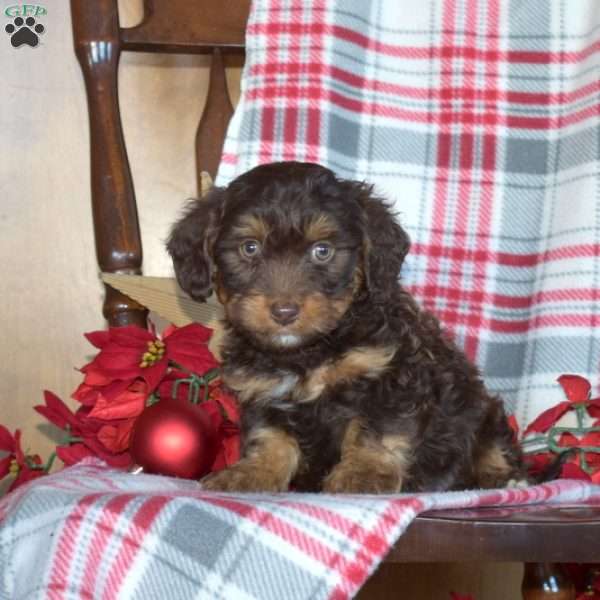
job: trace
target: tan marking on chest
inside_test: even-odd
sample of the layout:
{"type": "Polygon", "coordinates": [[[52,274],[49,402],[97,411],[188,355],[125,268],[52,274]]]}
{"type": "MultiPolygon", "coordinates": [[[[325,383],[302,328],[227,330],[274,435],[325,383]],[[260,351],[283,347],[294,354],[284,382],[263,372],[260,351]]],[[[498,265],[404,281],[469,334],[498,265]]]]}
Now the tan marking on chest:
{"type": "Polygon", "coordinates": [[[284,398],[291,394],[298,381],[298,377],[293,374],[286,374],[278,376],[254,375],[243,369],[227,372],[223,373],[223,380],[226,385],[235,392],[238,398],[241,403],[258,402],[266,402],[273,401],[284,398]]]}
{"type": "Polygon", "coordinates": [[[313,370],[308,376],[301,390],[298,390],[300,402],[312,401],[322,394],[325,389],[336,385],[348,383],[359,378],[365,378],[376,379],[387,369],[396,351],[396,347],[358,347],[347,352],[335,361],[329,361],[313,370]]]}
{"type": "Polygon", "coordinates": [[[235,371],[223,373],[223,381],[229,388],[235,392],[238,398],[241,403],[247,403],[258,397],[264,397],[271,388],[277,385],[281,378],[252,375],[244,370],[240,369],[235,371]]]}
{"type": "Polygon", "coordinates": [[[222,377],[225,384],[236,392],[241,403],[258,402],[268,402],[287,399],[302,403],[314,401],[328,388],[349,383],[361,377],[375,379],[386,370],[396,351],[394,347],[359,347],[347,352],[335,361],[329,361],[311,371],[302,379],[291,372],[278,375],[257,375],[242,369],[224,372],[222,377]]]}

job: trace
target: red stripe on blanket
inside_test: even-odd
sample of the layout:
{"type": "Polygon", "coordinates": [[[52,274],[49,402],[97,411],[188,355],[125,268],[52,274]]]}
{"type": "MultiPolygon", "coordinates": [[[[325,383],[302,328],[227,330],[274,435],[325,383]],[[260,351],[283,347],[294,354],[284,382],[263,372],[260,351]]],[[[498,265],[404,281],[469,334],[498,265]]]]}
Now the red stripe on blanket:
{"type": "MultiPolygon", "coordinates": [[[[286,35],[301,37],[308,34],[322,37],[331,36],[384,55],[413,60],[429,60],[432,51],[434,58],[445,58],[456,56],[464,59],[488,62],[506,62],[514,64],[532,64],[537,65],[578,63],[589,58],[600,51],[600,42],[594,42],[578,51],[553,52],[549,51],[532,51],[485,49],[472,45],[453,43],[445,38],[447,32],[464,35],[460,27],[455,27],[453,22],[451,28],[444,31],[441,45],[430,48],[385,43],[343,26],[326,24],[315,19],[313,23],[307,24],[273,20],[268,23],[249,23],[246,33],[252,36],[261,35],[271,38],[270,44],[274,44],[272,36],[286,35]]],[[[470,36],[479,37],[477,33],[471,32],[470,36]]],[[[499,35],[494,41],[500,40],[499,35]]],[[[295,13],[285,13],[288,16],[295,13]]]]}
{"type": "MultiPolygon", "coordinates": [[[[481,160],[475,172],[482,174],[476,187],[480,189],[480,208],[473,217],[477,220],[475,242],[475,252],[488,252],[490,237],[493,227],[492,217],[494,210],[494,191],[492,187],[495,183],[498,131],[496,127],[486,127],[482,137],[481,160]],[[481,186],[482,181],[491,185],[481,186]]],[[[500,10],[500,3],[496,0],[490,0],[487,4],[487,13],[481,18],[487,27],[485,39],[496,51],[499,47],[499,31],[501,19],[500,10]]],[[[484,293],[488,264],[475,263],[473,272],[468,275],[476,291],[484,293]]],[[[483,88],[496,87],[499,78],[498,63],[486,63],[484,70],[484,86],[476,86],[476,94],[483,88]]],[[[474,357],[479,349],[481,339],[479,335],[471,335],[466,338],[465,346],[467,353],[474,357]]],[[[489,328],[486,311],[478,311],[481,318],[481,328],[489,328]]],[[[502,102],[502,92],[494,102],[502,102]]],[[[456,243],[460,245],[459,241],[455,238],[456,243]]]]}
{"type": "Polygon", "coordinates": [[[81,594],[90,598],[98,597],[100,590],[96,589],[97,579],[101,568],[106,566],[102,561],[104,551],[110,539],[115,533],[115,526],[117,521],[122,515],[127,506],[136,496],[132,494],[124,494],[115,497],[108,501],[103,509],[101,514],[94,527],[95,531],[89,544],[89,549],[81,583],[81,594]]]}
{"type": "Polygon", "coordinates": [[[157,495],[150,497],[141,505],[136,514],[131,517],[128,529],[121,542],[120,549],[114,561],[106,580],[106,584],[102,596],[103,600],[112,600],[123,597],[121,593],[121,588],[125,578],[129,571],[138,552],[161,511],[169,501],[168,497],[157,495]]]}
{"type": "MultiPolygon", "coordinates": [[[[365,90],[394,95],[395,99],[402,97],[413,100],[441,100],[443,106],[460,98],[464,108],[475,108],[483,106],[473,101],[486,104],[486,108],[495,110],[500,98],[508,104],[519,104],[548,106],[555,105],[560,106],[580,101],[593,100],[600,89],[600,80],[563,93],[542,93],[504,90],[497,87],[497,81],[490,79],[489,84],[486,88],[470,88],[456,84],[436,89],[414,87],[372,78],[347,71],[339,67],[316,63],[309,64],[290,61],[277,61],[264,64],[255,64],[250,67],[251,77],[261,77],[264,85],[270,85],[284,74],[289,84],[317,85],[322,77],[328,77],[355,88],[361,92],[365,90]]],[[[470,69],[466,66],[461,72],[466,76],[474,76],[478,70],[474,68],[470,69]]]]}
{"type": "MultiPolygon", "coordinates": [[[[453,223],[453,228],[447,232],[452,245],[456,245],[454,238],[454,231],[464,231],[469,229],[472,184],[466,179],[459,183],[456,193],[457,200],[456,211],[453,223]]],[[[467,127],[453,138],[458,145],[456,160],[459,170],[465,172],[472,172],[474,165],[474,134],[467,127]]],[[[475,65],[472,57],[466,57],[462,59],[465,68],[462,75],[462,84],[475,95],[477,88],[473,72],[475,65]]],[[[451,287],[455,287],[462,297],[461,290],[465,287],[463,283],[464,274],[463,265],[453,262],[449,271],[449,282],[451,287]]],[[[468,0],[465,15],[466,21],[462,29],[477,30],[478,4],[475,0],[468,0]]],[[[476,356],[476,348],[474,344],[476,337],[468,337],[465,341],[464,350],[471,356],[476,356]]],[[[466,315],[462,312],[456,312],[454,325],[459,328],[466,324],[466,315]]],[[[449,112],[451,124],[453,114],[449,112]]],[[[469,317],[473,317],[476,313],[471,312],[469,317]]],[[[483,323],[480,317],[479,329],[483,323]]],[[[463,304],[461,297],[458,304],[463,304]]],[[[485,205],[482,201],[482,210],[485,205]]],[[[452,56],[453,61],[457,56],[452,56]]],[[[478,313],[481,317],[483,313],[478,313]]]]}
{"type": "MultiPolygon", "coordinates": [[[[434,197],[433,213],[429,225],[433,230],[430,243],[434,247],[445,246],[445,237],[449,190],[449,181],[436,179],[433,193],[434,197]]],[[[452,146],[452,138],[451,125],[454,120],[452,105],[441,108],[441,129],[438,134],[437,155],[435,163],[436,169],[447,171],[451,170],[452,146]]],[[[451,46],[456,16],[456,0],[450,0],[443,4],[444,10],[442,17],[442,45],[451,46]]],[[[434,297],[438,296],[437,288],[438,282],[433,274],[441,271],[441,254],[429,253],[425,255],[426,261],[426,270],[425,279],[426,285],[434,290],[434,297]]],[[[444,56],[441,61],[442,72],[439,85],[443,88],[452,86],[452,57],[444,56]]],[[[430,116],[427,121],[435,121],[436,119],[430,116]]]]}
{"type": "Polygon", "coordinates": [[[284,501],[282,505],[304,514],[334,529],[343,530],[354,528],[360,535],[364,530],[365,534],[368,530],[362,528],[360,524],[348,519],[334,511],[322,506],[317,506],[310,504],[304,504],[300,502],[291,502],[284,501]]]}
{"type": "MultiPolygon", "coordinates": [[[[568,288],[557,290],[542,291],[531,295],[524,296],[490,293],[480,290],[460,290],[442,285],[436,286],[440,298],[444,299],[447,304],[457,304],[460,299],[471,304],[480,305],[485,304],[499,308],[520,309],[527,309],[534,308],[538,305],[555,302],[594,302],[598,296],[598,290],[594,288],[568,288]]],[[[409,287],[412,292],[420,297],[431,297],[433,293],[433,288],[423,285],[410,285],[409,287]]]]}
{"type": "Polygon", "coordinates": [[[330,600],[344,600],[354,596],[361,584],[372,571],[377,561],[383,557],[386,552],[381,552],[380,548],[383,544],[387,550],[389,548],[391,535],[398,527],[399,523],[409,524],[415,516],[424,510],[424,503],[417,496],[406,500],[392,501],[379,518],[374,530],[360,540],[361,546],[353,561],[349,562],[348,567],[340,573],[341,577],[340,583],[331,591],[330,600]]]}
{"type": "Polygon", "coordinates": [[[103,493],[87,494],[82,497],[67,518],[62,529],[62,533],[56,547],[53,551],[55,559],[50,569],[48,588],[49,593],[48,600],[59,600],[64,597],[64,593],[72,583],[70,572],[72,565],[72,559],[75,553],[78,534],[85,521],[86,516],[91,506],[102,497],[103,493]]]}
{"type": "MultiPolygon", "coordinates": [[[[463,246],[455,246],[439,243],[437,244],[433,243],[423,244],[416,243],[411,246],[411,252],[426,256],[449,259],[454,261],[458,260],[471,263],[494,263],[500,266],[529,268],[537,266],[541,263],[546,263],[555,261],[588,258],[596,258],[600,256],[600,244],[589,244],[567,245],[537,253],[520,254],[516,253],[498,252],[482,249],[470,249],[463,246]]],[[[482,232],[477,234],[484,238],[489,238],[490,233],[486,234],[482,232]]],[[[469,233],[460,232],[459,236],[468,237],[469,233]]],[[[432,235],[432,239],[440,239],[441,235],[432,235]]]]}
{"type": "MultiPolygon", "coordinates": [[[[280,105],[282,99],[310,100],[316,103],[327,98],[333,105],[360,114],[385,117],[417,123],[433,123],[443,125],[448,124],[447,117],[449,113],[453,114],[453,123],[468,127],[475,127],[482,124],[488,126],[502,126],[514,129],[542,130],[557,129],[595,119],[600,111],[600,103],[583,109],[566,113],[560,117],[535,117],[506,114],[506,111],[497,111],[497,105],[489,106],[477,105],[475,110],[468,110],[468,106],[461,106],[467,110],[453,111],[451,103],[439,104],[439,110],[425,108],[421,111],[405,109],[381,102],[372,102],[368,103],[344,95],[329,88],[329,94],[325,96],[323,86],[314,81],[302,87],[290,83],[286,79],[286,84],[271,88],[265,82],[265,87],[248,90],[247,97],[251,101],[261,100],[264,120],[267,109],[272,111],[280,105]]],[[[268,140],[273,141],[272,129],[266,130],[262,133],[271,135],[268,140]]]]}
{"type": "MultiPolygon", "coordinates": [[[[312,558],[330,569],[333,565],[337,565],[337,570],[348,567],[348,560],[343,554],[333,549],[301,529],[283,520],[274,514],[256,506],[244,503],[233,498],[217,497],[211,495],[204,497],[204,501],[223,508],[259,525],[263,529],[269,531],[299,550],[305,555],[312,558]]],[[[348,533],[348,537],[354,541],[354,529],[348,533]]]]}
{"type": "MultiPolygon", "coordinates": [[[[320,152],[321,148],[321,110],[320,101],[324,94],[319,94],[314,101],[311,99],[307,110],[306,131],[306,161],[319,163],[321,160],[320,152]]],[[[309,47],[311,48],[310,55],[310,61],[319,64],[323,62],[324,48],[322,32],[313,29],[313,27],[302,23],[302,27],[310,32],[309,47]]],[[[314,0],[310,3],[311,15],[314,15],[314,11],[321,11],[326,14],[325,9],[327,5],[326,0],[314,0]]],[[[315,20],[314,16],[311,21],[315,20]]]]}
{"type": "Polygon", "coordinates": [[[365,528],[359,523],[346,518],[338,513],[323,506],[317,506],[310,504],[304,504],[300,502],[283,502],[282,505],[289,507],[298,512],[304,514],[337,531],[341,531],[354,530],[356,537],[362,538],[369,551],[381,555],[387,551],[389,545],[381,534],[379,524],[374,528],[365,528]],[[373,533],[374,530],[379,533],[373,533]]]}
{"type": "Polygon", "coordinates": [[[479,312],[466,307],[462,310],[440,309],[435,300],[423,300],[423,306],[437,315],[447,328],[453,331],[459,326],[474,330],[470,334],[480,336],[487,330],[496,333],[519,334],[546,328],[592,328],[595,322],[593,315],[587,314],[577,314],[537,315],[521,319],[508,319],[504,320],[492,318],[486,320],[486,325],[482,327],[482,317],[479,312]]]}

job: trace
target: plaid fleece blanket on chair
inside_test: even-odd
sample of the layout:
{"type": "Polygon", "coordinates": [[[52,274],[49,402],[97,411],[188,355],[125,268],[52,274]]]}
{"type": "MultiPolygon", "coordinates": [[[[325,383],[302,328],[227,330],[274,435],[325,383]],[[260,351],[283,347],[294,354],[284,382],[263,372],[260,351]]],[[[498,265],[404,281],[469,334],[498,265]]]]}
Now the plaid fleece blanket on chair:
{"type": "Polygon", "coordinates": [[[253,495],[202,492],[196,482],[146,475],[133,475],[109,469],[97,461],[88,459],[78,465],[24,485],[0,502],[0,598],[14,600],[75,600],[88,599],[119,600],[341,600],[354,595],[412,519],[426,509],[554,502],[600,505],[600,487],[571,479],[526,489],[436,494],[383,496],[338,496],[299,494],[253,495]]]}
{"type": "Polygon", "coordinates": [[[600,371],[600,128],[600,3],[596,0],[421,0],[311,0],[254,0],[247,29],[247,59],[242,81],[242,96],[227,137],[218,181],[221,185],[256,164],[280,160],[302,160],[324,163],[340,176],[373,182],[379,192],[393,202],[414,244],[401,277],[423,305],[437,314],[483,371],[488,387],[500,394],[523,427],[543,410],[564,399],[555,378],[564,372],[585,375],[597,391],[600,371]]]}

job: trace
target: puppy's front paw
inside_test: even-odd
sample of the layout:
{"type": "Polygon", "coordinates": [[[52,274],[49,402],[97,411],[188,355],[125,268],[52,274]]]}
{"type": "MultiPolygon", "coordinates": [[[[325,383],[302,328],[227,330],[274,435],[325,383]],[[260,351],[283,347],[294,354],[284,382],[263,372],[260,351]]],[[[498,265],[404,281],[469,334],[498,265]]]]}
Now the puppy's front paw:
{"type": "Polygon", "coordinates": [[[520,479],[510,479],[506,484],[506,488],[513,489],[517,488],[518,489],[523,489],[528,487],[529,483],[526,479],[522,478],[520,479]]]}
{"type": "Polygon", "coordinates": [[[230,492],[281,492],[287,490],[288,484],[274,473],[263,468],[259,468],[254,465],[241,462],[228,468],[209,475],[201,480],[202,489],[207,490],[230,492]]]}
{"type": "Polygon", "coordinates": [[[349,462],[342,461],[332,471],[324,481],[323,491],[329,493],[368,493],[372,494],[395,493],[400,492],[402,481],[399,471],[384,464],[374,464],[370,462],[349,462]]]}

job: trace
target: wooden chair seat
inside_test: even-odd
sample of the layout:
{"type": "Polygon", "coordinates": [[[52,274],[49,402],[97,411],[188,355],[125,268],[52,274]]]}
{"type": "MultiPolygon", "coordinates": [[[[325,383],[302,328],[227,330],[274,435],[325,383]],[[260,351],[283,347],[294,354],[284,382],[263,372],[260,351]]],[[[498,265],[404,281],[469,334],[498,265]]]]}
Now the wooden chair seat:
{"type": "Polygon", "coordinates": [[[445,562],[468,561],[543,562],[594,562],[600,560],[600,507],[578,507],[533,505],[527,507],[481,508],[469,510],[454,510],[432,511],[418,516],[386,558],[391,562],[445,562]]]}
{"type": "MultiPolygon", "coordinates": [[[[100,269],[107,272],[141,273],[142,251],[135,197],[121,127],[117,97],[117,69],[120,51],[195,53],[212,53],[213,59],[207,104],[199,126],[196,141],[197,173],[207,172],[215,177],[228,120],[232,111],[226,87],[222,53],[243,53],[245,27],[251,0],[172,0],[168,2],[145,0],[145,18],[137,27],[125,29],[119,27],[117,0],[71,0],[75,49],[85,78],[91,131],[92,199],[97,256],[100,269]]],[[[428,513],[416,518],[386,559],[393,562],[500,561],[577,561],[592,562],[600,559],[600,508],[575,508],[547,506],[513,508],[441,511],[428,513]]],[[[104,313],[110,325],[145,324],[145,309],[107,285],[104,313]]]]}

